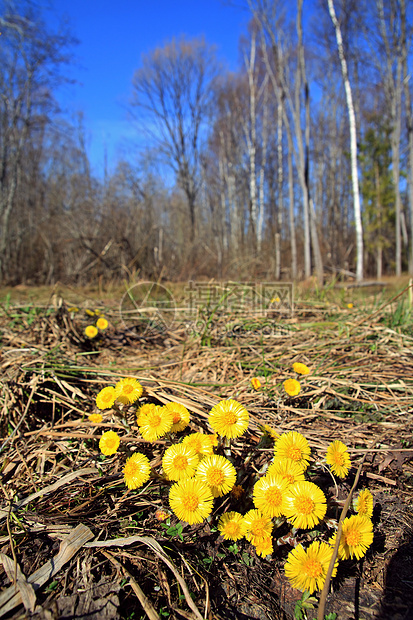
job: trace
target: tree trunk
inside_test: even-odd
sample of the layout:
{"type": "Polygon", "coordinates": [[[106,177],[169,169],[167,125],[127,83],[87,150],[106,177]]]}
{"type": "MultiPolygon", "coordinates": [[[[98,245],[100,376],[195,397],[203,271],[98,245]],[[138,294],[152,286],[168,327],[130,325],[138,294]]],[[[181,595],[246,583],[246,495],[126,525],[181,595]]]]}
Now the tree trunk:
{"type": "Polygon", "coordinates": [[[283,194],[283,184],[284,180],[283,169],[283,102],[281,97],[278,98],[277,113],[277,186],[278,190],[277,227],[278,231],[275,239],[276,243],[275,248],[276,252],[275,269],[275,279],[279,280],[281,276],[281,250],[280,252],[282,224],[284,207],[283,194]]]}
{"type": "Polygon", "coordinates": [[[336,38],[345,90],[349,120],[350,136],[351,170],[354,207],[354,215],[356,231],[357,262],[356,271],[356,277],[357,281],[363,280],[363,235],[360,200],[357,161],[357,138],[356,121],[353,103],[352,93],[344,51],[340,25],[337,19],[334,7],[333,0],[327,0],[330,16],[335,29],[336,38]]]}

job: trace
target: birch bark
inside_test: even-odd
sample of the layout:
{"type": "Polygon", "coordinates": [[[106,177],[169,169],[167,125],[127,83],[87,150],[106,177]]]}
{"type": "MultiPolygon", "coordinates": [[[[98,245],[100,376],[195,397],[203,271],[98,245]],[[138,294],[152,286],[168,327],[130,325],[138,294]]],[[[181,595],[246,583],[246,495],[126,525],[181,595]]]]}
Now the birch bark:
{"type": "Polygon", "coordinates": [[[355,226],[356,232],[356,280],[360,282],[363,278],[363,232],[360,199],[357,158],[357,137],[356,120],[353,102],[351,86],[349,78],[347,64],[344,52],[341,30],[335,11],[333,0],[327,0],[330,15],[335,31],[338,51],[345,90],[347,107],[349,119],[350,135],[351,171],[353,193],[355,226]]]}

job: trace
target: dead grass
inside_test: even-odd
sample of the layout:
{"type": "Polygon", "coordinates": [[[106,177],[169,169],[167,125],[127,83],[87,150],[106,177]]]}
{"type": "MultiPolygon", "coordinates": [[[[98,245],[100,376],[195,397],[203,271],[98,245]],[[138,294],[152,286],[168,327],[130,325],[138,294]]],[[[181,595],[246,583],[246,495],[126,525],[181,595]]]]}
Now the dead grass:
{"type": "MultiPolygon", "coordinates": [[[[349,477],[336,488],[327,473],[316,474],[331,500],[330,516],[338,518],[339,505],[347,496],[357,468],[369,446],[360,480],[375,496],[375,539],[363,562],[344,562],[327,600],[326,612],[337,612],[339,618],[409,618],[413,604],[411,577],[413,494],[413,393],[412,322],[407,311],[396,313],[407,293],[389,303],[392,294],[359,297],[350,311],[341,293],[308,296],[296,305],[294,316],[276,315],[247,320],[216,313],[206,329],[188,331],[186,324],[148,334],[123,329],[116,303],[94,299],[110,320],[110,329],[93,342],[82,334],[87,315],[67,312],[70,305],[93,307],[86,292],[69,300],[49,293],[49,302],[31,307],[4,302],[1,319],[1,458],[0,556],[4,569],[1,577],[0,617],[73,618],[208,618],[220,619],[291,618],[300,593],[289,586],[282,569],[290,545],[281,545],[266,559],[257,558],[253,547],[244,539],[232,547],[216,532],[216,517],[228,509],[244,512],[252,506],[249,492],[262,466],[271,459],[272,446],[260,444],[262,423],[268,423],[279,432],[298,430],[309,440],[315,458],[323,456],[330,441],[340,439],[348,445],[353,464],[349,477]],[[145,387],[145,400],[155,402],[179,401],[190,409],[192,430],[208,431],[208,412],[222,398],[234,397],[248,408],[252,420],[247,434],[233,444],[233,455],[245,493],[240,500],[230,495],[215,502],[212,522],[180,528],[172,515],[169,528],[155,518],[156,508],[168,508],[168,487],[156,476],[138,491],[128,491],[121,478],[125,458],[136,446],[149,457],[154,471],[159,471],[165,441],[149,444],[140,439],[132,407],[125,422],[109,412],[99,426],[88,423],[87,414],[95,410],[94,399],[99,389],[125,375],[136,376],[145,387]],[[282,386],[296,360],[311,367],[311,374],[302,379],[302,392],[295,398],[287,398],[282,386]],[[99,456],[98,440],[103,430],[116,429],[122,438],[120,454],[107,458],[99,456]],[[259,376],[263,387],[256,393],[249,382],[259,376]]],[[[285,524],[275,536],[288,538],[289,528],[285,524]]],[[[300,532],[298,541],[309,541],[308,532],[300,532]]]]}

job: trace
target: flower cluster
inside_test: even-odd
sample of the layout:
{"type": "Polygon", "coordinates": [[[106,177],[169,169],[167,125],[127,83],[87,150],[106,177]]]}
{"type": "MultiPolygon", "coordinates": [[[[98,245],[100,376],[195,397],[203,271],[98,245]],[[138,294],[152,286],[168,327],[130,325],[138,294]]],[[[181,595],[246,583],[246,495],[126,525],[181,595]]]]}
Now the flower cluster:
{"type": "MultiPolygon", "coordinates": [[[[124,484],[131,490],[138,489],[154,476],[169,486],[169,513],[161,508],[157,520],[163,520],[173,513],[178,519],[192,525],[211,520],[216,499],[230,494],[232,503],[242,498],[245,505],[244,513],[230,509],[218,517],[217,527],[224,540],[237,541],[244,538],[254,546],[257,555],[265,557],[273,552],[275,544],[286,544],[273,538],[274,531],[284,524],[290,527],[289,542],[294,541],[294,546],[286,561],[285,572],[292,586],[310,593],[322,589],[333,553],[336,535],[331,536],[329,540],[315,540],[305,547],[303,543],[310,537],[302,530],[326,530],[322,523],[327,513],[327,498],[323,491],[314,481],[314,472],[317,462],[312,456],[309,442],[301,433],[294,431],[279,433],[266,424],[261,426],[263,436],[274,441],[272,460],[261,470],[266,472],[255,478],[250,489],[244,490],[240,484],[240,478],[234,465],[230,447],[231,441],[246,434],[249,424],[249,413],[242,404],[233,399],[219,401],[211,410],[207,419],[213,433],[193,432],[180,437],[177,433],[187,430],[190,423],[190,413],[181,403],[171,402],[165,405],[145,402],[136,408],[136,420],[142,439],[147,442],[154,442],[165,437],[161,444],[166,444],[158,472],[152,472],[149,457],[137,451],[127,459],[123,469],[124,484]]],[[[373,497],[368,489],[362,489],[352,502],[355,514],[344,520],[333,575],[337,573],[338,562],[350,558],[360,559],[373,541],[373,526],[371,520],[373,509],[373,497]]],[[[101,390],[95,399],[100,410],[135,404],[143,394],[143,388],[135,378],[126,378],[101,390]]],[[[325,460],[334,475],[342,479],[348,474],[351,464],[346,445],[336,439],[327,449],[325,460]]],[[[114,431],[108,430],[100,437],[99,448],[104,455],[111,456],[117,452],[121,439],[114,431]]],[[[292,367],[297,374],[305,375],[311,371],[304,364],[295,363],[292,367]]],[[[290,391],[300,393],[300,383],[294,379],[288,379],[284,384],[285,389],[294,382],[299,385],[290,391]]],[[[100,414],[92,414],[88,420],[97,423],[102,422],[100,414]]],[[[313,539],[320,531],[309,533],[313,539]]],[[[227,498],[222,505],[230,506],[227,498]]]]}
{"type": "Polygon", "coordinates": [[[141,397],[143,390],[142,386],[135,378],[125,378],[120,380],[113,386],[107,386],[100,391],[96,397],[96,404],[98,408],[102,410],[107,409],[111,409],[115,403],[127,405],[132,404],[141,397]]]}
{"type": "MultiPolygon", "coordinates": [[[[90,317],[97,317],[95,324],[91,324],[87,325],[84,331],[85,335],[90,339],[94,338],[98,335],[99,331],[103,331],[107,329],[109,325],[108,320],[103,316],[99,310],[93,311],[89,309],[86,309],[86,314],[90,317]]],[[[69,311],[74,310],[74,308],[70,308],[69,311]]]]}
{"type": "MultiPolygon", "coordinates": [[[[301,391],[301,385],[299,381],[295,378],[288,378],[283,382],[283,386],[285,391],[289,396],[293,397],[298,395],[301,391]]],[[[307,375],[310,373],[310,369],[303,363],[299,362],[295,362],[292,367],[294,372],[298,375],[307,375]]]]}

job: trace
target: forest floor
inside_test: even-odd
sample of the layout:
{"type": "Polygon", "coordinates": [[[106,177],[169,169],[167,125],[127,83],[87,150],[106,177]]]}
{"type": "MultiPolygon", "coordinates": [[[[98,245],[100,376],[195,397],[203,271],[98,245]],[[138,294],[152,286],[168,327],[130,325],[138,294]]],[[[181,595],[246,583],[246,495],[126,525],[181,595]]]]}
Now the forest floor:
{"type": "Polygon", "coordinates": [[[329,540],[332,519],[337,519],[364,456],[358,488],[368,488],[374,496],[374,541],[363,559],[341,561],[324,609],[329,619],[413,619],[413,320],[410,288],[399,281],[396,286],[331,289],[319,291],[274,291],[263,306],[246,315],[246,299],[242,299],[242,313],[211,292],[185,316],[184,287],[175,290],[173,321],[167,287],[139,288],[125,296],[122,290],[28,289],[24,287],[0,291],[1,384],[0,451],[0,618],[70,619],[150,618],[231,620],[317,618],[317,599],[307,611],[300,603],[302,593],[291,587],[284,573],[285,560],[291,549],[291,527],[286,522],[274,531],[274,552],[263,559],[245,538],[232,543],[223,539],[216,527],[220,515],[231,509],[244,513],[253,507],[250,489],[271,459],[274,445],[263,440],[262,424],[268,424],[279,433],[295,430],[304,435],[312,448],[310,474],[327,496],[329,523],[322,523],[315,531],[299,530],[294,537],[306,547],[313,538],[329,540]],[[129,407],[123,420],[112,410],[105,412],[102,424],[92,424],[86,416],[97,411],[95,398],[100,389],[130,375],[137,378],[145,389],[139,404],[181,402],[191,411],[190,432],[211,432],[207,414],[220,399],[234,398],[246,407],[250,415],[249,431],[232,443],[232,455],[243,491],[215,499],[212,518],[193,526],[180,522],[168,508],[169,485],[161,476],[161,459],[169,438],[147,443],[139,436],[135,406],[129,407]],[[142,487],[131,492],[124,484],[122,471],[128,454],[137,449],[149,457],[154,476],[142,487]],[[323,462],[328,445],[337,438],[348,446],[352,466],[347,478],[334,480],[323,462]],[[293,398],[286,394],[282,381],[293,376],[292,363],[306,363],[311,373],[300,378],[301,393],[293,398]],[[110,428],[121,436],[120,450],[108,458],[99,453],[99,437],[110,428]],[[110,326],[93,339],[87,339],[83,329],[97,318],[96,310],[107,318],[110,326]],[[262,387],[255,391],[250,379],[259,378],[262,387]]]}

